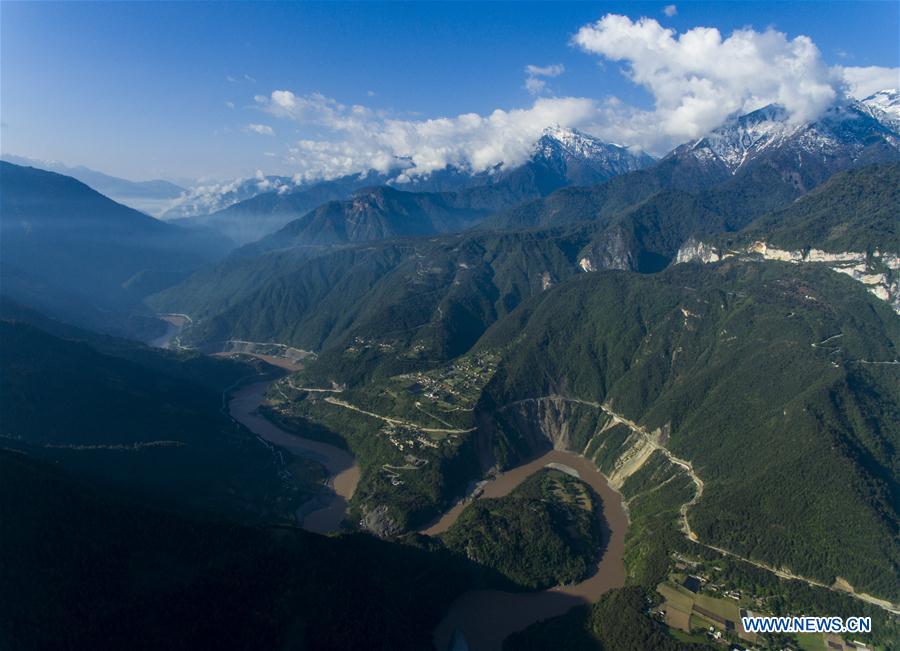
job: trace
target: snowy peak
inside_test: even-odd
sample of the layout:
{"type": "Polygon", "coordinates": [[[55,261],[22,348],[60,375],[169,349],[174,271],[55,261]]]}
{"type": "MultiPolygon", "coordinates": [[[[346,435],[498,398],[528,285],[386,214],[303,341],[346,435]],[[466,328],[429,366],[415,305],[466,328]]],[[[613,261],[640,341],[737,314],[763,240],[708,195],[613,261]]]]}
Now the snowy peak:
{"type": "Polygon", "coordinates": [[[532,160],[548,163],[559,169],[576,165],[589,166],[602,175],[612,176],[644,168],[653,163],[653,158],[641,152],[634,153],[625,147],[604,142],[587,134],[574,129],[553,125],[545,129],[535,145],[535,152],[532,160]]]}
{"type": "Polygon", "coordinates": [[[571,184],[586,185],[600,182],[617,175],[647,167],[656,161],[644,153],[634,153],[624,147],[605,143],[585,133],[556,125],[546,128],[535,144],[532,158],[524,164],[508,169],[502,164],[488,170],[477,172],[452,166],[421,175],[408,174],[412,161],[397,159],[397,168],[385,173],[372,170],[324,181],[305,182],[301,179],[282,176],[265,176],[259,171],[255,176],[228,181],[204,183],[185,191],[172,202],[162,217],[166,219],[193,218],[214,213],[266,193],[290,194],[315,187],[346,188],[346,192],[326,193],[331,198],[347,198],[354,191],[362,187],[387,184],[400,190],[422,192],[454,192],[493,184],[517,172],[534,173],[533,165],[541,169],[536,174],[546,192],[571,184]]]}
{"type": "Polygon", "coordinates": [[[777,105],[770,105],[747,114],[729,119],[726,123],[696,141],[679,146],[669,156],[680,158],[690,157],[710,168],[723,168],[733,175],[749,163],[764,157],[773,157],[797,161],[798,167],[808,156],[823,161],[832,161],[845,167],[868,155],[876,145],[886,152],[900,153],[900,135],[897,130],[900,114],[896,91],[883,91],[863,101],[845,100],[836,103],[814,121],[803,123],[793,122],[785,109],[777,105]]]}
{"type": "Polygon", "coordinates": [[[886,89],[877,92],[860,101],[860,104],[867,113],[880,122],[896,131],[900,131],[900,92],[896,89],[886,89]]]}
{"type": "Polygon", "coordinates": [[[779,105],[769,105],[750,113],[734,118],[690,146],[690,151],[701,160],[713,159],[719,161],[733,173],[755,154],[771,147],[780,145],[799,128],[788,123],[788,113],[779,105]]]}
{"type": "Polygon", "coordinates": [[[612,144],[605,143],[589,135],[572,128],[564,128],[557,125],[553,125],[544,129],[541,137],[536,144],[537,153],[548,155],[561,152],[571,158],[592,159],[603,158],[611,152],[617,153],[622,152],[628,152],[625,148],[612,144]]]}

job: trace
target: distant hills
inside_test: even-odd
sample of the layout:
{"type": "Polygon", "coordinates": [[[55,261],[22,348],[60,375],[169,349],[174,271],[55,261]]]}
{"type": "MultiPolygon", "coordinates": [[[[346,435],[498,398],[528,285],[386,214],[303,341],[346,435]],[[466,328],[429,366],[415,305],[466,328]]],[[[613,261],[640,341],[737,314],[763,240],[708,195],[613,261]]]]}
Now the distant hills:
{"type": "MultiPolygon", "coordinates": [[[[354,191],[384,181],[382,175],[348,177],[332,181],[314,184],[308,187],[295,187],[289,179],[274,179],[250,180],[238,183],[233,191],[217,195],[212,188],[206,196],[209,202],[204,206],[183,202],[163,215],[173,223],[190,228],[209,228],[221,233],[238,245],[247,244],[276,231],[292,220],[329,201],[346,199],[354,191]]],[[[199,192],[204,188],[196,188],[191,192],[199,192]]]]}
{"type": "MultiPolygon", "coordinates": [[[[575,256],[576,270],[615,268],[654,273],[669,264],[688,239],[738,231],[760,216],[774,212],[841,170],[900,159],[900,136],[890,128],[894,95],[886,90],[867,101],[840,103],[812,124],[793,125],[778,107],[768,107],[731,121],[699,141],[681,146],[659,161],[569,129],[549,128],[535,144],[534,156],[524,165],[474,176],[450,168],[407,184],[390,175],[345,177],[292,191],[288,179],[255,179],[255,196],[210,215],[163,223],[121,206],[69,178],[3,163],[4,293],[30,305],[96,327],[105,320],[98,311],[139,308],[145,297],[166,288],[220,257],[238,241],[246,241],[280,225],[276,232],[235,252],[218,266],[202,271],[184,290],[200,302],[178,299],[179,287],[152,301],[156,308],[207,315],[223,312],[213,295],[240,286],[256,292],[296,265],[340,247],[399,238],[439,236],[476,228],[486,232],[556,229],[555,238],[570,238],[565,256],[575,256]],[[84,266],[85,254],[100,262],[84,266]]],[[[240,292],[225,299],[230,310],[242,299],[240,292]]]]}
{"type": "MultiPolygon", "coordinates": [[[[790,215],[815,204],[855,239],[868,238],[866,246],[892,250],[896,237],[890,224],[896,208],[896,163],[865,167],[812,193],[807,200],[794,204],[801,191],[772,164],[754,164],[700,190],[678,189],[679,158],[672,157],[651,168],[626,174],[589,188],[564,188],[546,197],[488,217],[472,233],[356,248],[345,230],[336,230],[335,223],[359,226],[367,239],[416,234],[384,229],[384,204],[363,201],[328,204],[257,244],[247,247],[218,267],[204,271],[150,299],[159,310],[189,312],[199,322],[187,337],[197,343],[218,341],[233,337],[266,341],[274,339],[304,348],[321,349],[339,333],[371,332],[376,314],[396,303],[406,316],[400,320],[422,326],[416,341],[423,343],[428,332],[457,329],[464,321],[470,337],[529,297],[580,272],[606,269],[657,272],[673,262],[690,238],[713,239],[725,233],[740,233],[758,219],[771,232],[795,219],[790,215]],[[368,308],[371,299],[372,326],[354,323],[368,308]],[[460,314],[454,306],[468,305],[460,314]]],[[[405,198],[402,193],[378,192],[383,199],[405,198]]],[[[459,348],[441,343],[442,356],[459,348]]],[[[453,341],[441,335],[435,341],[453,341]]],[[[432,225],[425,234],[437,233],[432,225]]]]}
{"type": "Polygon", "coordinates": [[[295,185],[291,177],[272,175],[264,175],[260,173],[251,177],[218,182],[201,183],[187,190],[162,213],[161,217],[167,220],[187,218],[206,215],[223,209],[229,206],[262,193],[273,192],[289,192],[295,185]]]}
{"type": "MultiPolygon", "coordinates": [[[[166,218],[186,216],[185,225],[197,224],[211,226],[241,244],[257,239],[278,229],[328,201],[347,200],[361,189],[387,185],[397,190],[412,193],[439,193],[444,195],[443,202],[481,213],[503,209],[523,201],[544,196],[562,187],[598,183],[617,175],[650,166],[655,160],[645,154],[602,142],[576,130],[550,126],[535,144],[533,157],[521,166],[509,169],[501,166],[488,172],[472,174],[464,170],[449,168],[423,176],[410,175],[402,167],[388,173],[369,172],[311,184],[292,185],[283,179],[252,179],[227,187],[229,193],[246,192],[255,185],[258,193],[241,201],[229,200],[232,205],[207,215],[186,215],[178,206],[165,214],[166,218]]],[[[403,229],[392,228],[392,234],[402,234],[403,229]]],[[[393,220],[403,221],[402,210],[393,220]]]]}
{"type": "Polygon", "coordinates": [[[78,180],[99,192],[121,203],[156,216],[161,215],[170,203],[182,195],[186,190],[166,180],[133,181],[105,174],[84,166],[71,167],[56,161],[41,161],[24,157],[4,154],[2,160],[18,165],[36,168],[69,176],[78,180]]]}
{"type": "Polygon", "coordinates": [[[900,210],[900,162],[869,166],[836,174],[824,184],[787,206],[762,216],[735,233],[694,234],[679,249],[675,259],[680,262],[696,261],[711,262],[732,258],[758,258],[824,266],[854,278],[882,300],[887,301],[900,315],[900,238],[898,214],[900,210]]]}
{"type": "Polygon", "coordinates": [[[262,240],[253,247],[262,250],[269,248],[284,248],[296,245],[322,245],[372,241],[405,236],[427,235],[465,230],[481,221],[487,213],[487,209],[468,206],[458,193],[423,193],[403,192],[385,186],[357,192],[352,199],[325,203],[301,218],[293,221],[276,233],[262,240]]]}
{"type": "Polygon", "coordinates": [[[731,238],[732,243],[764,240],[783,249],[808,249],[813,247],[835,253],[852,251],[872,253],[877,250],[886,253],[900,254],[900,216],[897,211],[900,206],[900,163],[888,163],[850,170],[835,175],[822,185],[791,204],[757,219],[731,238]]]}
{"type": "Polygon", "coordinates": [[[73,178],[50,172],[0,161],[0,225],[2,258],[3,294],[57,316],[99,328],[114,327],[117,318],[134,309],[143,297],[168,285],[225,252],[229,244],[215,233],[190,231],[160,221],[111,200],[73,178]]]}
{"type": "MultiPolygon", "coordinates": [[[[161,311],[190,311],[198,322],[185,336],[198,345],[236,338],[263,341],[275,340],[302,348],[322,351],[323,358],[330,358],[329,349],[347,347],[354,336],[377,337],[390,332],[392,345],[402,350],[420,346],[426,359],[446,359],[464,352],[494,320],[510,312],[524,300],[587,270],[617,269],[641,271],[654,264],[657,270],[674,262],[681,246],[691,238],[715,237],[729,226],[726,218],[714,210],[717,200],[728,202],[731,180],[721,192],[697,195],[667,190],[623,213],[560,227],[498,233],[490,231],[362,246],[349,246],[313,253],[290,249],[234,261],[229,271],[202,272],[149,300],[161,311]]],[[[813,215],[827,215],[832,221],[831,233],[852,233],[860,250],[897,251],[893,217],[897,204],[896,178],[900,163],[865,168],[839,176],[805,198],[750,222],[745,231],[733,229],[731,239],[748,238],[764,223],[780,244],[778,222],[786,234],[799,227],[805,236],[798,246],[825,245],[809,225],[813,215]]],[[[364,372],[368,363],[382,364],[377,356],[370,362],[355,361],[355,370],[364,372]]]]}

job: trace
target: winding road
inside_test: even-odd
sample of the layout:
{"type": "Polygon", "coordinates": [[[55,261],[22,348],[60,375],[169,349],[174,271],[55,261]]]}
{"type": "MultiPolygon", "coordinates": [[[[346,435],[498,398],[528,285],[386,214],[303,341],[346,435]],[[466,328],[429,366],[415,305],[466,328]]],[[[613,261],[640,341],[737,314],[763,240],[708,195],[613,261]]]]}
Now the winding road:
{"type": "MultiPolygon", "coordinates": [[[[562,465],[572,470],[600,496],[609,536],[595,572],[584,581],[539,592],[513,593],[496,590],[476,590],[465,593],[454,602],[434,634],[435,647],[441,651],[449,649],[455,633],[461,634],[472,651],[499,651],[506,637],[536,622],[563,614],[575,606],[596,602],[606,591],[624,586],[624,542],[628,519],[621,495],[610,486],[607,480],[589,459],[568,451],[552,450],[528,463],[498,475],[482,485],[477,499],[504,497],[534,473],[552,464],[562,465]]],[[[283,430],[256,413],[269,382],[258,382],[242,388],[230,399],[229,408],[234,417],[265,440],[321,462],[328,470],[334,494],[325,506],[308,514],[303,520],[303,527],[320,534],[338,530],[345,515],[347,502],[352,496],[359,478],[359,468],[348,451],[325,444],[300,438],[283,430]]],[[[637,423],[611,410],[608,405],[575,399],[567,399],[601,409],[613,420],[626,426],[666,456],[670,462],[683,468],[696,486],[694,497],[682,506],[680,514],[684,534],[692,542],[770,572],[784,579],[800,580],[812,586],[832,590],[896,613],[894,605],[869,595],[846,591],[742,556],[699,540],[689,523],[688,511],[703,495],[704,484],[689,461],[676,456],[637,423]]],[[[472,499],[466,499],[458,503],[420,533],[431,536],[439,535],[450,528],[472,499]]],[[[351,409],[388,422],[418,427],[413,423],[364,411],[348,403],[331,398],[325,400],[337,407],[351,409]]]]}
{"type": "MultiPolygon", "coordinates": [[[[449,649],[454,634],[458,632],[464,637],[471,651],[499,651],[508,635],[541,620],[563,614],[573,607],[594,602],[606,592],[625,585],[624,540],[628,522],[621,495],[611,488],[605,478],[590,461],[571,452],[552,450],[526,464],[500,474],[483,484],[478,499],[504,497],[531,475],[550,465],[565,467],[591,486],[601,499],[607,531],[606,545],[591,576],[575,584],[555,587],[541,592],[515,593],[496,590],[478,590],[465,593],[454,602],[435,632],[435,647],[442,651],[449,649]]],[[[302,521],[302,528],[319,533],[338,531],[345,516],[347,504],[359,480],[359,468],[351,454],[337,447],[299,437],[280,428],[259,414],[258,410],[270,381],[262,381],[247,385],[235,392],[228,402],[228,410],[235,419],[266,441],[323,464],[328,472],[333,494],[322,507],[307,514],[302,521]]],[[[450,528],[471,500],[462,500],[421,533],[431,536],[438,535],[450,528]]],[[[331,399],[330,403],[338,407],[349,408],[389,422],[418,427],[414,424],[360,410],[345,402],[331,399]]]]}
{"type": "MultiPolygon", "coordinates": [[[[471,591],[457,598],[435,632],[435,646],[441,651],[449,649],[454,633],[461,632],[472,651],[493,651],[502,649],[502,641],[510,634],[538,621],[562,614],[578,605],[594,602],[607,591],[624,585],[624,541],[628,520],[621,495],[613,489],[591,461],[570,451],[553,450],[530,462],[501,474],[482,485],[478,499],[505,496],[532,474],[551,464],[560,464],[573,470],[601,496],[609,535],[607,545],[592,576],[578,583],[533,593],[513,593],[491,590],[471,591]]],[[[303,528],[318,533],[327,533],[339,530],[346,514],[346,509],[360,479],[360,470],[353,456],[347,451],[328,444],[301,438],[278,427],[257,413],[271,380],[245,385],[231,396],[227,406],[230,415],[265,441],[321,463],[328,473],[331,494],[321,507],[300,515],[303,528]]],[[[683,532],[690,541],[774,574],[783,579],[798,580],[812,586],[838,592],[900,615],[896,605],[873,596],[822,583],[700,541],[690,526],[687,512],[702,497],[704,484],[689,461],[676,456],[637,423],[613,411],[609,405],[562,396],[546,396],[588,405],[601,410],[613,420],[626,426],[665,456],[668,461],[683,468],[696,486],[695,494],[680,510],[683,532]]],[[[421,428],[410,422],[365,411],[339,399],[328,397],[324,400],[335,406],[356,411],[395,425],[414,426],[425,431],[447,433],[464,433],[472,430],[421,428]]],[[[431,536],[438,535],[450,528],[471,500],[462,500],[434,523],[419,532],[431,536]]],[[[165,348],[185,323],[177,323],[153,344],[165,348]]],[[[292,371],[290,361],[260,355],[267,361],[292,371]]],[[[340,393],[336,390],[322,390],[329,393],[340,393]]]]}
{"type": "MultiPolygon", "coordinates": [[[[614,490],[592,462],[571,452],[553,450],[528,463],[501,474],[483,484],[477,499],[505,496],[532,474],[551,464],[563,465],[577,473],[602,499],[604,516],[609,530],[608,540],[594,573],[584,581],[539,592],[514,593],[492,590],[479,590],[465,593],[456,600],[435,632],[435,647],[441,651],[449,649],[454,633],[461,633],[472,651],[497,651],[508,635],[538,621],[562,614],[578,605],[594,602],[607,591],[625,585],[624,542],[628,521],[621,495],[614,490]]],[[[340,528],[360,477],[359,467],[350,453],[334,446],[301,438],[278,427],[257,413],[270,381],[262,381],[244,386],[230,396],[227,406],[230,415],[262,439],[296,454],[322,463],[328,473],[331,494],[311,511],[308,505],[297,514],[304,528],[317,533],[333,532],[340,528]]],[[[847,586],[832,586],[739,555],[731,551],[700,541],[689,522],[689,511],[703,495],[704,483],[694,470],[690,461],[677,457],[643,427],[611,409],[609,405],[562,396],[545,396],[589,405],[604,412],[615,422],[623,424],[666,457],[668,461],[684,469],[695,485],[695,495],[680,508],[681,525],[685,536],[692,542],[772,573],[783,579],[798,580],[812,586],[841,593],[899,615],[898,606],[872,596],[854,592],[847,586]]],[[[337,407],[353,410],[395,425],[413,427],[435,433],[464,433],[472,430],[422,428],[411,422],[366,411],[329,395],[325,401],[337,407]]],[[[431,536],[439,535],[451,527],[471,500],[462,500],[420,533],[431,536]]],[[[165,348],[191,319],[183,315],[160,315],[167,323],[167,331],[151,344],[165,348]]],[[[291,370],[292,362],[259,354],[266,361],[291,370]]],[[[812,345],[821,348],[839,338],[839,334],[812,345]]],[[[312,391],[339,394],[339,389],[308,389],[312,391]]]]}

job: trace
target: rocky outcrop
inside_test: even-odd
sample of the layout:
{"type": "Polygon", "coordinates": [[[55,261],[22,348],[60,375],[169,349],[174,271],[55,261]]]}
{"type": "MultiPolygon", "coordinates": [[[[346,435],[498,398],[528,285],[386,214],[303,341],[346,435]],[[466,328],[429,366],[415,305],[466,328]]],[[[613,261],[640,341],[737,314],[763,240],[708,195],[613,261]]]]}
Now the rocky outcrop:
{"type": "Polygon", "coordinates": [[[631,244],[620,229],[615,229],[600,239],[593,243],[582,252],[578,264],[583,271],[589,272],[603,269],[636,270],[637,268],[631,244]]]}
{"type": "Polygon", "coordinates": [[[725,250],[691,237],[679,250],[676,256],[675,264],[690,262],[710,263],[736,257],[750,259],[759,258],[796,264],[822,264],[839,273],[845,274],[864,285],[872,294],[889,304],[896,313],[900,314],[900,256],[892,253],[883,253],[877,249],[871,253],[850,251],[830,252],[815,248],[791,250],[778,248],[760,240],[743,247],[725,250]]]}
{"type": "Polygon", "coordinates": [[[382,538],[389,538],[395,536],[400,533],[402,529],[394,519],[389,514],[389,508],[385,505],[379,505],[372,509],[363,506],[364,514],[360,524],[366,530],[382,538]]]}
{"type": "Polygon", "coordinates": [[[546,397],[541,399],[525,400],[513,404],[504,409],[503,418],[526,440],[531,451],[536,453],[546,448],[548,442],[554,449],[565,450],[574,450],[578,448],[577,431],[585,427],[592,428],[598,416],[596,410],[577,403],[560,398],[546,397]],[[585,423],[586,418],[591,422],[585,423]]]}
{"type": "Polygon", "coordinates": [[[691,236],[678,250],[674,263],[677,264],[695,261],[705,263],[717,262],[729,257],[733,257],[734,253],[730,252],[723,252],[712,245],[702,242],[691,236]]]}

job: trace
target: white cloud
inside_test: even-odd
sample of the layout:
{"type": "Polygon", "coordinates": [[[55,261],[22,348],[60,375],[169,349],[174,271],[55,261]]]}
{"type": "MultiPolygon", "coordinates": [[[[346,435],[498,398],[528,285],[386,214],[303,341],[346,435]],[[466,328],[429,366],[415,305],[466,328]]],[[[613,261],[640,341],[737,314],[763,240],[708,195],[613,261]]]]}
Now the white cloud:
{"type": "Polygon", "coordinates": [[[677,8],[675,4],[671,4],[663,7],[662,13],[668,17],[674,17],[677,13],[677,8]]]}
{"type": "Polygon", "coordinates": [[[538,66],[530,64],[525,67],[526,77],[524,87],[533,95],[539,95],[545,90],[546,86],[545,78],[552,78],[557,77],[565,71],[563,64],[553,64],[545,66],[538,66]]]}
{"type": "Polygon", "coordinates": [[[626,76],[649,91],[655,99],[655,109],[650,117],[631,114],[634,119],[642,119],[658,133],[644,135],[644,144],[667,139],[681,140],[699,136],[722,123],[730,115],[737,112],[747,112],[771,103],[783,104],[794,121],[813,119],[837,97],[835,73],[825,65],[815,44],[806,35],[789,39],[785,34],[770,29],[760,33],[751,29],[737,30],[724,39],[716,28],[698,27],[679,34],[660,25],[656,20],[645,18],[633,21],[627,17],[609,14],[595,23],[583,26],[574,37],[573,42],[587,52],[598,54],[609,60],[624,62],[626,76]]]}
{"type": "Polygon", "coordinates": [[[478,171],[490,169],[501,163],[510,166],[521,164],[532,154],[533,146],[545,127],[555,124],[574,127],[589,126],[598,113],[596,101],[585,98],[538,98],[530,108],[505,111],[498,109],[486,116],[470,113],[456,116],[423,120],[409,120],[392,118],[359,105],[345,105],[317,93],[301,96],[285,90],[271,92],[270,97],[257,99],[263,109],[273,115],[329,130],[332,137],[300,140],[291,150],[291,159],[299,167],[302,178],[323,177],[327,178],[374,169],[383,172],[400,167],[409,167],[408,175],[427,174],[451,165],[478,171]]]}
{"type": "Polygon", "coordinates": [[[234,109],[236,107],[235,106],[234,102],[230,101],[225,101],[224,103],[226,107],[230,109],[234,109]]]}
{"type": "Polygon", "coordinates": [[[542,79],[534,77],[526,77],[524,87],[531,95],[538,95],[543,93],[546,87],[546,82],[542,79]]]}
{"type": "Polygon", "coordinates": [[[264,109],[276,117],[293,119],[299,122],[345,131],[361,128],[365,122],[372,119],[375,114],[369,109],[359,105],[344,105],[319,93],[311,93],[307,95],[298,95],[286,90],[276,90],[268,97],[259,95],[254,98],[264,109]]]}
{"type": "Polygon", "coordinates": [[[715,28],[699,27],[681,33],[662,27],[656,20],[645,18],[634,21],[625,16],[610,15],[580,28],[572,41],[584,51],[601,56],[601,62],[621,62],[625,76],[649,92],[655,105],[650,109],[637,108],[610,96],[604,98],[539,96],[546,90],[546,80],[564,74],[563,64],[525,66],[526,87],[537,96],[530,107],[507,110],[499,109],[485,115],[471,113],[428,119],[391,115],[361,105],[345,104],[319,93],[299,94],[283,89],[254,97],[258,107],[271,116],[297,122],[304,137],[291,146],[287,160],[296,166],[298,179],[328,178],[373,170],[384,172],[403,166],[408,176],[427,174],[450,165],[477,171],[490,170],[498,165],[515,166],[527,160],[544,128],[553,125],[576,128],[605,140],[662,154],[678,144],[706,133],[734,114],[748,112],[774,102],[783,105],[793,121],[811,120],[847,90],[863,96],[886,85],[896,86],[898,69],[828,67],[815,44],[806,36],[791,37],[775,30],[739,29],[725,37],[715,28]]]}
{"type": "Polygon", "coordinates": [[[262,124],[251,123],[246,126],[246,130],[252,132],[262,135],[272,136],[276,135],[274,131],[270,126],[262,124]]]}
{"type": "Polygon", "coordinates": [[[862,67],[844,67],[838,66],[837,69],[846,83],[848,94],[858,99],[863,99],[880,90],[900,88],[900,68],[894,68],[874,66],[862,67]]]}
{"type": "Polygon", "coordinates": [[[556,77],[562,74],[566,70],[562,64],[553,64],[546,66],[537,66],[529,64],[525,69],[526,74],[533,76],[552,77],[556,77]]]}

